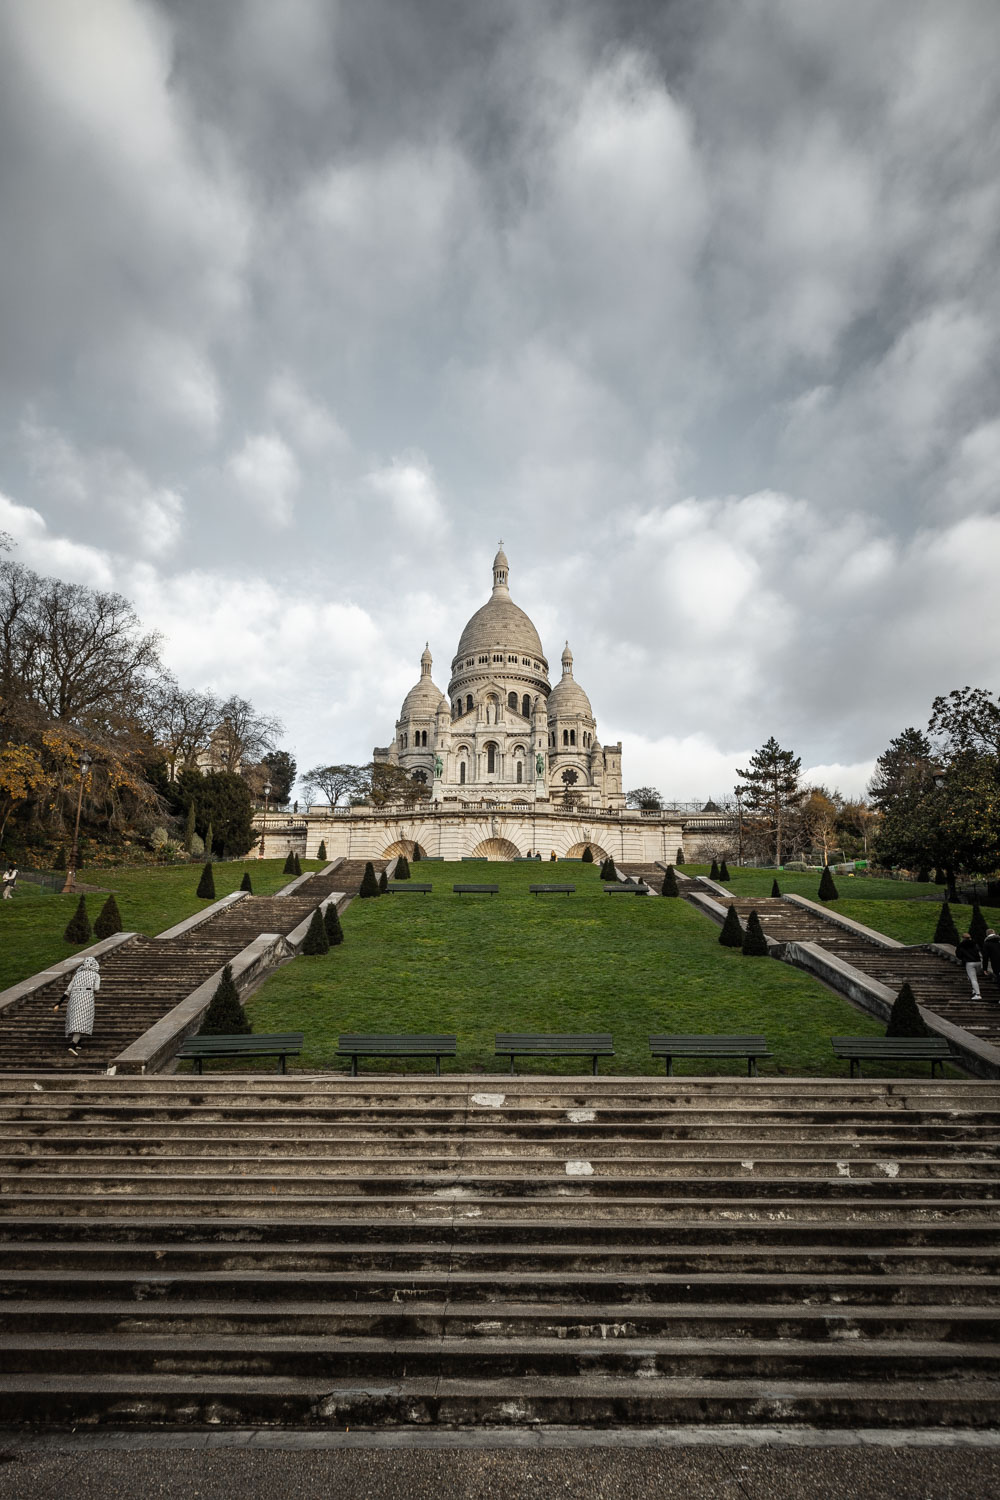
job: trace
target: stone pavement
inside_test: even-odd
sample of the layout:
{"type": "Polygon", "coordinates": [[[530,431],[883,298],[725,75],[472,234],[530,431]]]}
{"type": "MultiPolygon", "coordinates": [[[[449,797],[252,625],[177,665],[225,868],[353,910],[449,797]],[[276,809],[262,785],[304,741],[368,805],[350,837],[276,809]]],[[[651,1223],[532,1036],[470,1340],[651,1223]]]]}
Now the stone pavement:
{"type": "MultiPolygon", "coordinates": [[[[119,1448],[112,1438],[53,1437],[25,1442],[0,1436],[0,1500],[144,1500],[162,1497],[178,1500],[396,1500],[535,1500],[538,1495],[588,1500],[819,1500],[984,1500],[1000,1495],[1000,1435],[956,1440],[935,1433],[917,1434],[912,1446],[873,1437],[871,1444],[849,1433],[818,1438],[818,1446],[787,1442],[749,1447],[735,1433],[732,1446],[706,1445],[636,1443],[633,1434],[608,1447],[605,1434],[577,1434],[571,1447],[532,1444],[533,1434],[524,1434],[524,1445],[488,1446],[496,1438],[486,1432],[468,1435],[464,1447],[368,1445],[315,1445],[288,1435],[289,1447],[233,1445],[234,1433],[217,1443],[210,1437],[176,1434],[169,1445],[134,1434],[119,1448]]],[[[268,1444],[285,1441],[272,1433],[268,1444]]]]}

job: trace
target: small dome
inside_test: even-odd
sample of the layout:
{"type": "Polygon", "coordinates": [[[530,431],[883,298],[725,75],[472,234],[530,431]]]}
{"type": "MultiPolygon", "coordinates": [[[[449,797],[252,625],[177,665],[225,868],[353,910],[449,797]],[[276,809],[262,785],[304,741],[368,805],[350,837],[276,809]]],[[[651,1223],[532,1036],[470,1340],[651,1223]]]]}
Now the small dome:
{"type": "Polygon", "coordinates": [[[421,678],[407,694],[403,702],[400,718],[433,716],[438,710],[442,699],[447,702],[440,690],[433,682],[431,677],[432,659],[428,642],[421,656],[421,678]]]}
{"type": "Polygon", "coordinates": [[[547,705],[549,719],[582,717],[593,719],[592,707],[586,694],[573,677],[573,657],[567,641],[562,656],[563,676],[549,694],[547,705]]]}
{"type": "Polygon", "coordinates": [[[509,571],[509,563],[501,544],[493,563],[493,569],[495,573],[498,570],[509,571]]]}

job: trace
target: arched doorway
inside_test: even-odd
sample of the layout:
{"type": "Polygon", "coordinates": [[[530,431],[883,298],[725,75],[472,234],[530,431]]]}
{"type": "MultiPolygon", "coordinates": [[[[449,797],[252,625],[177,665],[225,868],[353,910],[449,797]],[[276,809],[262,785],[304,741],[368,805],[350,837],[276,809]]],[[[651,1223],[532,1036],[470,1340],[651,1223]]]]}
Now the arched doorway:
{"type": "Polygon", "coordinates": [[[521,851],[513,843],[506,839],[495,837],[482,840],[471,852],[471,857],[488,860],[499,861],[511,861],[520,855],[521,851]]]}

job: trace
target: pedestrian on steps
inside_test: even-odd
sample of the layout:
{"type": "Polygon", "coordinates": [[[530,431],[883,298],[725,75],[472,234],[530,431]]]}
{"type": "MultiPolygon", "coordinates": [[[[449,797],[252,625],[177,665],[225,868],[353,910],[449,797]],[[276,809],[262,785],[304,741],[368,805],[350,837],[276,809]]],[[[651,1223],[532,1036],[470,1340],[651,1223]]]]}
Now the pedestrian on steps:
{"type": "Polygon", "coordinates": [[[100,987],[100,972],[97,960],[87,956],[75,971],[63,997],[53,1008],[57,1012],[63,1002],[67,1004],[65,1031],[68,1049],[74,1056],[79,1055],[79,1047],[84,1036],[89,1037],[93,1032],[95,1012],[95,993],[100,987]]]}
{"type": "Polygon", "coordinates": [[[981,1000],[979,976],[982,966],[982,957],[978,946],[972,938],[970,933],[965,933],[955,948],[956,958],[965,965],[966,973],[972,988],[972,999],[981,1000]]]}
{"type": "Polygon", "coordinates": [[[986,934],[982,946],[984,969],[992,969],[995,983],[1000,990],[1000,939],[994,929],[990,928],[986,934]]]}

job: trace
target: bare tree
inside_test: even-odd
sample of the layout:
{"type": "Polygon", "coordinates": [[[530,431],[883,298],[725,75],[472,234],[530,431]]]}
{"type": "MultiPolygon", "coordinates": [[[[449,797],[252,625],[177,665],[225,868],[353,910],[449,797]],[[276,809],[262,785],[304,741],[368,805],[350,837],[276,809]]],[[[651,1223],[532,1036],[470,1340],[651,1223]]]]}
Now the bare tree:
{"type": "Polygon", "coordinates": [[[233,695],[220,706],[220,724],[212,739],[213,747],[218,752],[221,762],[220,769],[239,774],[243,767],[249,769],[260,762],[265,754],[276,749],[278,739],[285,731],[280,719],[257,712],[249,701],[233,695]]]}
{"type": "Polygon", "coordinates": [[[207,749],[212,732],[220,722],[221,702],[211,694],[182,689],[171,675],[166,674],[161,679],[153,698],[152,708],[156,738],[166,751],[170,779],[174,780],[181,770],[196,767],[199,753],[207,749]]]}

